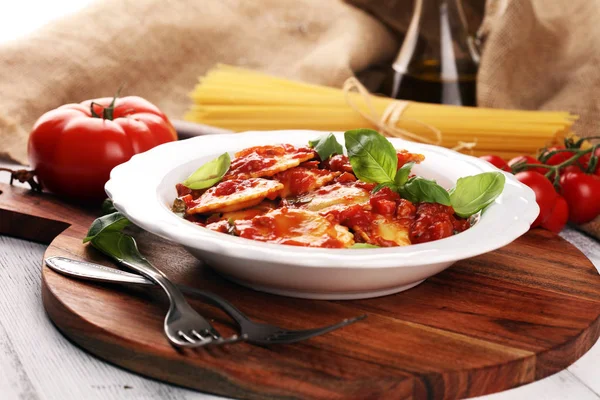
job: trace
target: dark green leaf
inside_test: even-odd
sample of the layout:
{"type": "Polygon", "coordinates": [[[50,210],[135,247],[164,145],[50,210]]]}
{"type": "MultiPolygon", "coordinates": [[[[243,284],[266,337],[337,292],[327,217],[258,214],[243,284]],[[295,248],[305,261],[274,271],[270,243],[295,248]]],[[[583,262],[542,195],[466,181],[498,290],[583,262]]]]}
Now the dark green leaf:
{"type": "Polygon", "coordinates": [[[228,153],[225,153],[217,158],[203,165],[187,178],[182,184],[191,189],[195,190],[208,188],[219,182],[229,169],[231,161],[230,157],[228,153]]]}
{"type": "Polygon", "coordinates": [[[398,161],[396,151],[392,144],[384,137],[374,130],[368,129],[358,129],[345,132],[345,143],[350,163],[357,178],[363,181],[373,183],[378,183],[393,182],[396,174],[397,165],[398,161]]]}
{"type": "Polygon", "coordinates": [[[108,214],[94,220],[88,231],[87,236],[83,240],[83,244],[93,239],[97,236],[102,233],[119,232],[131,223],[125,216],[118,212],[113,212],[115,213],[108,214]]]}
{"type": "Polygon", "coordinates": [[[91,239],[91,245],[119,263],[126,262],[134,264],[147,263],[147,260],[140,254],[135,241],[131,236],[118,232],[104,232],[91,239]]]}
{"type": "Polygon", "coordinates": [[[366,243],[355,243],[349,248],[354,249],[360,249],[375,248],[379,248],[380,246],[373,245],[366,243]]]}
{"type": "Polygon", "coordinates": [[[117,211],[114,206],[112,200],[109,198],[108,198],[103,201],[101,208],[102,215],[105,215],[113,213],[117,211]]]}
{"type": "Polygon", "coordinates": [[[343,154],[343,147],[337,141],[335,137],[331,132],[327,136],[322,136],[318,139],[309,141],[309,146],[315,149],[319,156],[321,160],[325,161],[335,154],[343,154]]]}
{"type": "Polygon", "coordinates": [[[414,162],[410,162],[405,164],[397,171],[394,181],[397,186],[401,186],[405,184],[407,181],[411,170],[415,163],[414,162]]]}
{"type": "Polygon", "coordinates": [[[505,177],[503,173],[497,172],[485,172],[477,175],[459,178],[454,189],[452,191],[450,196],[451,204],[457,215],[466,218],[478,212],[486,207],[490,204],[502,193],[505,183],[505,177]]]}
{"type": "Polygon", "coordinates": [[[445,205],[450,205],[450,196],[446,190],[434,181],[425,179],[420,177],[414,177],[407,180],[405,185],[400,188],[400,194],[405,198],[414,203],[420,202],[439,203],[445,205]]]}

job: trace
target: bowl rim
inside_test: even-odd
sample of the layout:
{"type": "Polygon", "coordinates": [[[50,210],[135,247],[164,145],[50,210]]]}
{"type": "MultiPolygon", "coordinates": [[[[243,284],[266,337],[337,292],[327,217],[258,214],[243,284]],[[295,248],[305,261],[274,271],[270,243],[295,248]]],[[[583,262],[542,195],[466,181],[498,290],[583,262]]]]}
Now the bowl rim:
{"type": "MultiPolygon", "coordinates": [[[[456,261],[486,253],[505,246],[526,232],[539,213],[534,192],[520,182],[511,174],[499,170],[486,161],[437,146],[406,141],[402,139],[388,138],[396,148],[407,148],[425,153],[434,153],[454,162],[458,162],[477,168],[482,172],[493,171],[503,172],[506,177],[505,189],[495,202],[486,209],[477,224],[465,232],[436,241],[400,247],[369,249],[327,249],[302,247],[263,242],[227,235],[200,227],[178,216],[160,201],[158,192],[165,178],[170,172],[195,159],[214,154],[223,154],[216,148],[227,151],[256,145],[299,142],[301,137],[304,142],[329,132],[325,131],[291,130],[253,131],[232,134],[200,136],[180,141],[166,143],[132,157],[129,161],[114,168],[105,187],[106,192],[113,201],[115,207],[136,225],[167,240],[208,253],[216,253],[233,258],[269,263],[282,263],[305,267],[354,268],[370,268],[409,267],[456,261]],[[147,199],[140,204],[139,197],[147,199]],[[206,149],[196,153],[193,149],[206,149]],[[144,171],[140,179],[139,171],[144,171]]],[[[336,137],[343,143],[343,133],[335,132],[336,137]]]]}

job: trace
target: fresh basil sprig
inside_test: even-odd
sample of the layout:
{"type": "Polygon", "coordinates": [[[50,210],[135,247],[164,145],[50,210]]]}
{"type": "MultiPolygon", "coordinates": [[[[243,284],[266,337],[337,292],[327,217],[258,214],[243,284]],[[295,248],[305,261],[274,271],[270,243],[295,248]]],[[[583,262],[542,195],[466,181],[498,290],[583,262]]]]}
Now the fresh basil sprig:
{"type": "Polygon", "coordinates": [[[108,234],[114,232],[121,232],[124,228],[130,224],[130,221],[123,215],[119,212],[113,212],[113,213],[105,215],[94,220],[88,231],[87,236],[83,239],[83,243],[88,243],[86,242],[92,241],[97,237],[102,234],[108,234]]]}
{"type": "Polygon", "coordinates": [[[94,247],[113,259],[118,262],[142,263],[147,262],[138,250],[137,245],[133,237],[122,232],[125,227],[131,224],[125,216],[118,212],[110,213],[94,220],[86,236],[83,240],[84,243],[89,242],[94,247]]]}
{"type": "Polygon", "coordinates": [[[477,213],[489,205],[502,193],[505,183],[505,177],[502,173],[496,172],[485,172],[477,175],[459,178],[455,186],[450,192],[450,201],[456,214],[465,218],[477,213]]]}
{"type": "Polygon", "coordinates": [[[434,181],[425,179],[421,177],[412,177],[402,186],[399,189],[400,194],[405,198],[414,203],[421,202],[439,203],[447,206],[451,205],[451,200],[448,192],[434,181]]]}
{"type": "Polygon", "coordinates": [[[342,145],[338,143],[335,137],[331,132],[328,135],[320,137],[314,140],[309,141],[309,147],[314,148],[321,160],[325,161],[335,154],[343,154],[343,149],[342,145]]]}
{"type": "Polygon", "coordinates": [[[227,152],[217,158],[203,165],[188,177],[182,184],[190,189],[196,190],[199,189],[205,189],[210,187],[219,182],[228,171],[231,163],[230,155],[227,152]]]}
{"type": "Polygon", "coordinates": [[[117,211],[111,199],[109,198],[108,198],[104,200],[101,206],[101,209],[102,215],[110,214],[115,212],[117,211]]]}
{"type": "Polygon", "coordinates": [[[356,129],[344,133],[349,159],[355,174],[360,180],[378,184],[372,191],[377,192],[386,186],[412,202],[423,202],[438,203],[453,207],[457,215],[466,218],[482,210],[494,201],[503,191],[505,180],[504,174],[497,172],[489,172],[459,179],[455,188],[448,191],[434,181],[419,177],[409,177],[411,169],[415,163],[407,163],[397,170],[397,154],[392,144],[384,137],[376,131],[368,129],[356,129]]]}
{"type": "Polygon", "coordinates": [[[348,131],[344,133],[346,147],[350,163],[357,178],[365,182],[374,183],[380,183],[393,182],[397,171],[398,159],[393,145],[384,137],[376,131],[369,129],[357,129],[348,131]]]}
{"type": "Polygon", "coordinates": [[[103,233],[94,238],[91,242],[92,245],[106,255],[112,258],[119,263],[126,262],[133,264],[147,263],[146,258],[139,252],[135,240],[132,236],[119,232],[103,233]]]}

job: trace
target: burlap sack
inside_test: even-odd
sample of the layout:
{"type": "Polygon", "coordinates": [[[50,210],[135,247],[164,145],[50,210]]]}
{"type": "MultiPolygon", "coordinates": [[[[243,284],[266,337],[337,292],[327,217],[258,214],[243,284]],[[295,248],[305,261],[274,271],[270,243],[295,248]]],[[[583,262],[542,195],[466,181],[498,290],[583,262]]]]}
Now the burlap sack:
{"type": "MultiPolygon", "coordinates": [[[[399,46],[399,38],[409,22],[412,0],[347,0],[365,11],[336,0],[171,0],[103,0],[73,15],[54,22],[28,37],[0,46],[0,157],[26,163],[26,142],[29,129],[42,113],[65,103],[112,95],[121,84],[126,84],[125,93],[139,95],[152,101],[174,119],[180,118],[189,104],[187,95],[201,74],[218,62],[234,64],[311,82],[336,86],[353,73],[393,58],[399,46]]],[[[592,0],[490,0],[482,29],[485,42],[478,80],[478,103],[483,106],[526,109],[566,110],[582,115],[574,129],[582,136],[593,136],[600,116],[600,97],[595,94],[600,78],[600,7],[592,0]]],[[[472,30],[476,27],[483,0],[464,1],[472,30]]],[[[600,218],[596,224],[588,224],[587,229],[600,237],[600,218]]]]}
{"type": "Polygon", "coordinates": [[[373,17],[339,0],[265,0],[255,1],[233,0],[102,0],[78,13],[54,22],[26,38],[0,46],[0,155],[26,164],[26,142],[29,129],[41,114],[62,104],[103,96],[112,96],[121,84],[125,84],[125,93],[138,95],[148,99],[174,119],[180,118],[191,102],[187,96],[197,81],[197,77],[219,62],[237,65],[326,85],[339,85],[355,71],[393,57],[399,45],[396,36],[373,17]]]}

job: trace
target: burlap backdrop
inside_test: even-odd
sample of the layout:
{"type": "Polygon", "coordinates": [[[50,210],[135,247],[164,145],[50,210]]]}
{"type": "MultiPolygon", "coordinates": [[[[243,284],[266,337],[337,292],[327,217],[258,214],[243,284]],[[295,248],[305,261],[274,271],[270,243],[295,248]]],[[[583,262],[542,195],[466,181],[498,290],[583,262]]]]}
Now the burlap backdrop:
{"type": "MultiPolygon", "coordinates": [[[[187,95],[199,76],[219,61],[326,85],[339,85],[351,74],[393,58],[399,46],[399,35],[407,26],[413,2],[409,0],[347,0],[368,12],[338,0],[103,0],[73,15],[61,19],[22,39],[0,46],[0,156],[26,164],[26,142],[29,129],[42,113],[65,103],[112,95],[120,84],[126,83],[126,93],[139,95],[155,103],[173,119],[179,119],[189,104],[187,95]]],[[[575,130],[582,136],[593,136],[600,114],[600,96],[596,95],[600,77],[600,6],[593,0],[489,0],[483,26],[485,42],[478,80],[478,103],[483,106],[529,109],[566,110],[582,115],[575,130]]],[[[476,21],[483,0],[466,0],[471,21],[476,21]]]]}

